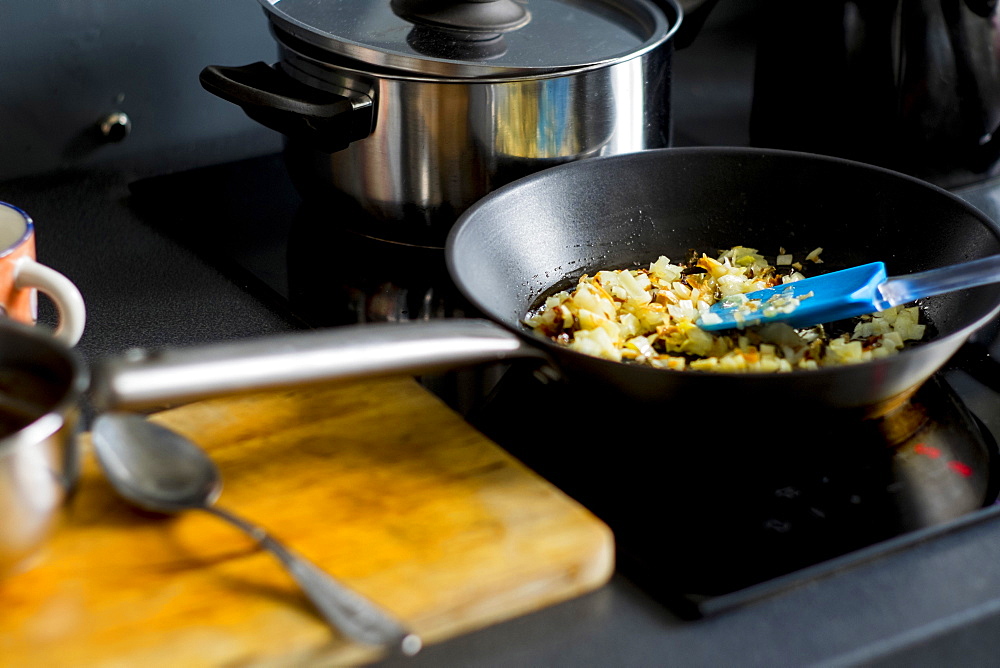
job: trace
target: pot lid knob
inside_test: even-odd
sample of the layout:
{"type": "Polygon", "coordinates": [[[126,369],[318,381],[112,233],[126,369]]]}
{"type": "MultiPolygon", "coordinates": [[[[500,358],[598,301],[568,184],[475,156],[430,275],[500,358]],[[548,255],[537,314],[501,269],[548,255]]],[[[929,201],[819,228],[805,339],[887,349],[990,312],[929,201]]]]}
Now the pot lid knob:
{"type": "Polygon", "coordinates": [[[514,0],[391,0],[392,11],[400,17],[417,24],[435,28],[466,33],[487,34],[496,34],[516,30],[530,21],[530,14],[524,6],[514,0]]]}

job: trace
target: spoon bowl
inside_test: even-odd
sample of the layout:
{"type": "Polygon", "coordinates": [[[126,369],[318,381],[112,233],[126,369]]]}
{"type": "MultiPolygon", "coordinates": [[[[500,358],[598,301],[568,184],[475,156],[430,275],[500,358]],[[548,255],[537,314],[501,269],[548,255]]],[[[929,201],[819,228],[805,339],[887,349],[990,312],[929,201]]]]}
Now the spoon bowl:
{"type": "Polygon", "coordinates": [[[107,476],[119,494],[133,504],[145,510],[164,513],[170,513],[212,506],[222,491],[222,479],[217,467],[204,451],[188,439],[174,431],[135,415],[125,414],[108,414],[97,417],[91,434],[99,461],[107,476]]]}

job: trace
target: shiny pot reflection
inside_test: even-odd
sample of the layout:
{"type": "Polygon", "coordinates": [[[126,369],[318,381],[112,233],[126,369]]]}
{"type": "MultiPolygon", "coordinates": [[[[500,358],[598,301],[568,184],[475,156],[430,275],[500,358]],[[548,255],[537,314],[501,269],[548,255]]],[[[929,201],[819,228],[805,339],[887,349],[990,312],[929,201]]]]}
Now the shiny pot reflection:
{"type": "Polygon", "coordinates": [[[270,28],[279,48],[279,62],[271,74],[261,69],[249,84],[258,91],[234,94],[225,79],[239,79],[248,73],[240,68],[206,68],[201,80],[211,92],[242,105],[249,115],[286,134],[286,160],[290,174],[307,199],[329,203],[328,219],[337,220],[348,214],[338,203],[338,196],[350,198],[370,224],[369,234],[389,240],[443,246],[445,234],[463,210],[486,194],[518,178],[555,165],[594,156],[619,154],[670,146],[670,74],[673,34],[680,22],[680,8],[670,0],[660,7],[638,0],[634,11],[645,32],[657,36],[652,46],[607,62],[569,69],[476,76],[429,74],[373,65],[349,58],[301,38],[276,21],[270,28]],[[326,125],[326,118],[278,122],[267,91],[281,89],[305,98],[311,94],[351,100],[351,116],[334,131],[315,132],[315,124],[326,125]]]}
{"type": "MultiPolygon", "coordinates": [[[[307,140],[288,138],[286,152],[289,171],[308,198],[346,194],[383,228],[373,234],[404,241],[442,241],[444,232],[464,209],[493,189],[540,169],[587,157],[622,153],[669,145],[666,65],[661,58],[644,59],[566,77],[490,83],[434,82],[382,77],[372,82],[377,105],[372,136],[329,154],[307,140]]],[[[281,52],[286,72],[299,77],[343,76],[343,69],[335,70],[288,51],[281,52]]],[[[337,216],[339,208],[328,213],[337,216]]]]}

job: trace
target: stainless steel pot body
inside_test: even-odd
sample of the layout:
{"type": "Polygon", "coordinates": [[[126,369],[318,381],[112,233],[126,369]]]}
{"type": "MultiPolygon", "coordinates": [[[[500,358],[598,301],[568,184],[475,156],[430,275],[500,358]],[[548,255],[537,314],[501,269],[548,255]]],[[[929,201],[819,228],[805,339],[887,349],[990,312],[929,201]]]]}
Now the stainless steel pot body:
{"type": "Polygon", "coordinates": [[[200,81],[211,92],[242,107],[253,118],[285,135],[287,165],[296,185],[321,216],[379,238],[442,247],[449,228],[468,206],[501,185],[549,167],[585,158],[619,154],[670,146],[672,133],[670,99],[673,37],[681,21],[681,8],[674,0],[645,5],[657,39],[632,53],[606,61],[562,69],[469,74],[458,68],[455,74],[428,73],[363,62],[301,38],[303,33],[272,17],[270,28],[278,47],[278,62],[272,69],[262,63],[239,67],[206,67],[200,81]]]}
{"type": "Polygon", "coordinates": [[[51,531],[67,496],[75,484],[78,470],[78,453],[76,439],[80,397],[87,383],[87,374],[75,353],[43,334],[8,323],[3,323],[15,332],[0,347],[0,472],[0,577],[25,568],[51,531]]]}
{"type": "Polygon", "coordinates": [[[666,45],[621,63],[567,74],[522,79],[474,81],[373,74],[321,61],[280,42],[280,69],[296,80],[322,90],[370,96],[374,108],[371,135],[333,153],[322,150],[307,138],[286,138],[286,159],[291,175],[306,197],[321,203],[323,215],[364,221],[365,233],[393,240],[442,243],[449,227],[466,208],[486,194],[518,178],[558,164],[590,157],[626,153],[670,145],[670,48],[666,45]]]}

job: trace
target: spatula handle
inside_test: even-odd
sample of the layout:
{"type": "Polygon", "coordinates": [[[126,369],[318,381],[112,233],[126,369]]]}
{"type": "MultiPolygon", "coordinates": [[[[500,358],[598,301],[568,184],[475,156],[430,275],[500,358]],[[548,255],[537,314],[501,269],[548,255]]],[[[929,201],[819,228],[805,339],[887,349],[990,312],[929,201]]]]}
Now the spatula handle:
{"type": "Polygon", "coordinates": [[[904,304],[918,299],[947,293],[978,286],[1000,282],[1000,255],[994,255],[986,258],[917,273],[889,278],[879,286],[878,290],[886,304],[884,308],[904,304]]]}

